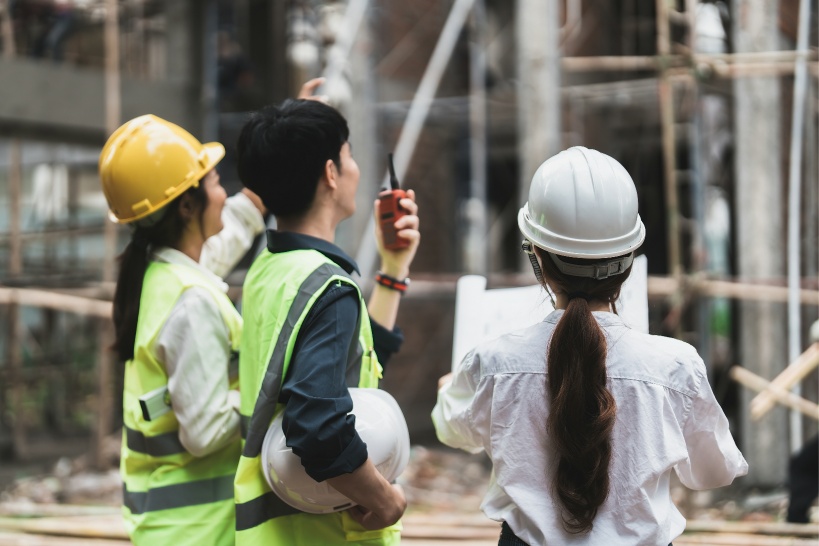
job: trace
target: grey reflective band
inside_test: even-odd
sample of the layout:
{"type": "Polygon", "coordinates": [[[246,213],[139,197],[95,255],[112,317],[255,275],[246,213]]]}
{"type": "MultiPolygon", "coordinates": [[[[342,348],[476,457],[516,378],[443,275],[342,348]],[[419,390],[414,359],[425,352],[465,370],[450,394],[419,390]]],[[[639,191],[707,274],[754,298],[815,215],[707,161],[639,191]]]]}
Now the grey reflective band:
{"type": "Polygon", "coordinates": [[[247,434],[250,422],[251,417],[246,415],[240,414],[240,433],[243,440],[247,438],[247,434]]]}
{"type": "MultiPolygon", "coordinates": [[[[353,332],[353,337],[350,343],[347,359],[347,365],[345,379],[348,387],[357,387],[360,382],[362,359],[364,350],[359,339],[361,327],[362,315],[365,311],[361,310],[358,315],[356,326],[353,332]]],[[[369,347],[366,349],[370,350],[373,349],[369,347]]]]}
{"type": "Polygon", "coordinates": [[[143,433],[125,426],[126,442],[127,448],[132,451],[158,457],[173,455],[181,453],[187,453],[187,451],[180,441],[178,436],[178,432],[174,431],[153,436],[145,436],[143,433]]]}
{"type": "Polygon", "coordinates": [[[573,276],[592,278],[600,280],[622,273],[631,266],[635,255],[631,252],[629,255],[608,260],[602,260],[590,265],[582,265],[565,262],[552,252],[547,252],[553,262],[562,273],[573,276]]]}
{"type": "Polygon", "coordinates": [[[250,458],[256,458],[260,453],[266,433],[275,411],[282,385],[284,362],[287,346],[299,319],[316,292],[320,288],[334,275],[349,277],[338,265],[324,263],[314,270],[302,283],[291,305],[278,337],[269,361],[247,430],[246,441],[242,456],[250,458]]]}
{"type": "Polygon", "coordinates": [[[129,509],[132,514],[141,514],[154,511],[172,509],[234,499],[234,474],[214,478],[189,482],[154,488],[144,492],[129,491],[123,484],[123,505],[129,509]]]}
{"type": "Polygon", "coordinates": [[[241,531],[253,528],[264,522],[274,518],[302,513],[301,511],[289,505],[282,500],[274,492],[269,492],[248,502],[236,504],[235,512],[236,516],[236,531],[241,531]]]}

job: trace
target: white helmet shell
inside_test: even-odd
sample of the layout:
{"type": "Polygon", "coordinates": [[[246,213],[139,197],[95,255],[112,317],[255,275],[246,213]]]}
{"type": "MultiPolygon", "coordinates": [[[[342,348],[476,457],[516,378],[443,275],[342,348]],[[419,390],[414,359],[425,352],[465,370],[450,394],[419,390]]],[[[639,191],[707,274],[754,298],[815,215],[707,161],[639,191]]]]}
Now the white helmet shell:
{"type": "Polygon", "coordinates": [[[598,151],[578,146],[561,152],[542,163],[534,175],[530,187],[528,201],[518,212],[518,225],[523,235],[538,247],[558,255],[586,259],[600,259],[628,254],[641,245],[645,237],[645,228],[638,213],[638,202],[636,189],[632,179],[623,166],[613,158],[598,151]]]}
{"type": "MultiPolygon", "coordinates": [[[[272,421],[264,440],[261,455],[262,469],[266,480],[274,493],[289,505],[301,511],[316,514],[335,512],[347,509],[355,505],[353,501],[341,494],[326,482],[316,482],[306,472],[299,459],[287,445],[282,428],[282,411],[272,421]]],[[[387,392],[379,389],[361,388],[349,388],[353,403],[352,413],[356,416],[355,425],[356,431],[367,446],[368,455],[380,473],[391,483],[401,474],[408,464],[410,445],[408,429],[403,414],[394,398],[387,392]]]]}

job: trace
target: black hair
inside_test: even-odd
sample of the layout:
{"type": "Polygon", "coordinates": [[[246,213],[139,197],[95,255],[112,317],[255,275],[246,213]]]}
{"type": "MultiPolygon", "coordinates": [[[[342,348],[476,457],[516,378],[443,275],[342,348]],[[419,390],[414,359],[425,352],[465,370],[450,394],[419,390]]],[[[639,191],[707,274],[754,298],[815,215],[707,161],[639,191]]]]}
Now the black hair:
{"type": "Polygon", "coordinates": [[[334,108],[315,100],[287,100],[279,106],[269,106],[252,114],[240,133],[237,144],[237,164],[238,174],[243,185],[258,195],[268,210],[278,217],[298,217],[304,214],[313,203],[318,183],[329,158],[341,172],[340,151],[350,135],[346,119],[334,108]]]}
{"type": "Polygon", "coordinates": [[[180,204],[184,195],[189,195],[197,207],[200,218],[208,202],[207,193],[202,179],[197,186],[192,187],[154,214],[161,215],[159,220],[149,225],[145,222],[138,222],[133,229],[131,239],[119,258],[119,272],[113,302],[113,319],[116,337],[113,347],[121,361],[131,360],[134,356],[135,342],[141,295],[145,273],[149,264],[149,253],[152,248],[165,246],[172,247],[178,243],[188,222],[181,213],[180,204]]]}

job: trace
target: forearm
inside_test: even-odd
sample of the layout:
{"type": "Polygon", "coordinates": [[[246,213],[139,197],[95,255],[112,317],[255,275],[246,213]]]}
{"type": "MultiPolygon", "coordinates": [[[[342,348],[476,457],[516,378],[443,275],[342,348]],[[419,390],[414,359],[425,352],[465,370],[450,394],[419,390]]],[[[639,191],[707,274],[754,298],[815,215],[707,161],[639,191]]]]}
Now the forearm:
{"type": "Polygon", "coordinates": [[[225,277],[251,247],[256,235],[264,231],[265,225],[261,211],[254,201],[255,195],[242,192],[228,198],[222,213],[223,228],[219,233],[207,239],[204,245],[200,259],[200,263],[220,277],[225,277]]]}
{"type": "MultiPolygon", "coordinates": [[[[395,326],[401,297],[401,293],[395,290],[376,284],[375,284],[368,303],[368,313],[372,319],[388,330],[392,330],[395,326]]],[[[406,273],[404,276],[394,278],[406,278],[406,273]]]]}
{"type": "Polygon", "coordinates": [[[371,460],[367,458],[367,461],[353,472],[328,479],[327,481],[331,486],[350,499],[371,512],[380,520],[388,526],[398,521],[406,508],[406,501],[400,493],[379,473],[371,460]]]}

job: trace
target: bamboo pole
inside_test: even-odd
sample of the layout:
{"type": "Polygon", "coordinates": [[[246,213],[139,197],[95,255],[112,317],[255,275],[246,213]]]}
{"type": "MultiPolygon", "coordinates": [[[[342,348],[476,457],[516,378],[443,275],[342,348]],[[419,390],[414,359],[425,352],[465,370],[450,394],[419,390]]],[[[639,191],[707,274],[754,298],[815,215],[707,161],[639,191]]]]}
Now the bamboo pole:
{"type": "MultiPolygon", "coordinates": [[[[784,390],[790,389],[797,384],[816,368],[819,363],[819,342],[816,342],[794,360],[787,368],[771,381],[771,385],[784,390]]],[[[754,420],[758,420],[774,406],[775,402],[775,397],[767,391],[761,391],[751,402],[751,415],[754,420]]]]}
{"type": "MultiPolygon", "coordinates": [[[[22,381],[22,353],[20,343],[22,328],[19,306],[13,303],[7,307],[8,326],[7,343],[7,360],[9,368],[9,403],[12,415],[12,440],[15,457],[20,460],[28,456],[28,444],[26,432],[24,412],[24,401],[26,397],[25,387],[22,381]]],[[[21,235],[21,216],[22,170],[21,165],[22,147],[19,139],[12,139],[10,151],[10,163],[8,175],[10,239],[9,276],[18,280],[22,275],[23,267],[21,235]]]]}
{"type": "MultiPolygon", "coordinates": [[[[95,466],[100,469],[104,468],[104,449],[105,440],[110,431],[113,416],[112,373],[112,356],[109,348],[113,342],[113,328],[110,320],[100,320],[98,328],[97,410],[94,446],[92,457],[95,466]]],[[[105,0],[105,94],[106,128],[109,135],[113,133],[120,124],[121,110],[120,46],[118,0],[105,0]]],[[[104,252],[102,278],[103,282],[113,282],[115,275],[115,260],[117,236],[116,224],[106,221],[104,235],[104,252]]]]}
{"type": "Polygon", "coordinates": [[[733,366],[730,370],[730,374],[731,378],[737,381],[750,389],[760,392],[767,392],[774,397],[776,401],[792,409],[796,410],[813,419],[819,421],[819,405],[804,399],[780,387],[774,385],[767,380],[740,366],[733,366]]]}
{"type": "MultiPolygon", "coordinates": [[[[658,97],[660,114],[665,197],[665,204],[668,250],[668,271],[671,276],[680,279],[682,272],[679,210],[676,163],[676,141],[674,117],[674,90],[665,70],[665,62],[661,61],[658,77],[658,97]]],[[[669,57],[671,48],[669,31],[668,6],[666,0],[656,0],[657,50],[660,60],[669,57]]],[[[672,309],[669,315],[679,315],[685,302],[685,294],[680,290],[671,295],[672,309]]],[[[674,323],[675,337],[680,337],[681,322],[677,319],[674,323]]]]}
{"type": "MultiPolygon", "coordinates": [[[[670,46],[663,49],[664,53],[653,56],[595,56],[565,57],[561,59],[561,69],[571,72],[617,71],[660,71],[666,69],[699,67],[708,66],[715,70],[723,69],[722,75],[742,74],[743,66],[780,70],[784,73],[794,73],[794,60],[803,59],[815,67],[817,60],[817,54],[811,51],[801,55],[793,51],[772,51],[717,54],[699,53],[684,55],[670,53],[670,46]]],[[[658,41],[663,38],[658,33],[658,41]]]]}
{"type": "MultiPolygon", "coordinates": [[[[686,290],[692,291],[700,295],[714,297],[724,297],[747,301],[778,302],[786,302],[788,297],[788,288],[783,286],[777,286],[720,280],[700,279],[689,277],[683,277],[683,281],[686,290]]],[[[680,280],[670,277],[648,276],[648,290],[649,296],[669,296],[679,290],[680,280]]],[[[805,305],[819,306],[819,290],[801,289],[799,295],[800,303],[805,305]]]]}
{"type": "Polygon", "coordinates": [[[5,58],[13,58],[16,54],[16,50],[12,20],[10,8],[10,0],[0,0],[0,7],[2,7],[2,21],[0,21],[3,38],[3,54],[5,58]]]}
{"type": "Polygon", "coordinates": [[[20,288],[8,288],[0,287],[0,304],[15,306],[24,306],[50,309],[82,315],[97,317],[110,320],[112,311],[112,305],[109,301],[63,294],[52,291],[20,288]]]}

